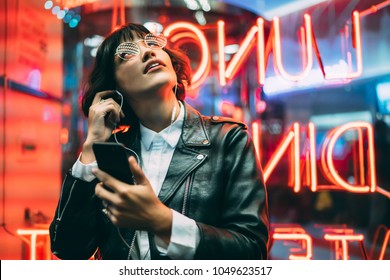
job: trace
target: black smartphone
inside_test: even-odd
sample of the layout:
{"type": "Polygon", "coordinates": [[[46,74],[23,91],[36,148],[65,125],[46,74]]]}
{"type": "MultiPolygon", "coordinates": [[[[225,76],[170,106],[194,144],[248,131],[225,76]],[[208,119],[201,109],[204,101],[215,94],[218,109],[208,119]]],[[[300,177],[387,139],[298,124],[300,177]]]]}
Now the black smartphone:
{"type": "Polygon", "coordinates": [[[99,169],[100,169],[114,177],[119,180],[129,184],[134,184],[134,179],[129,166],[127,153],[123,145],[118,143],[110,142],[98,142],[93,144],[93,149],[97,162],[99,169]]]}

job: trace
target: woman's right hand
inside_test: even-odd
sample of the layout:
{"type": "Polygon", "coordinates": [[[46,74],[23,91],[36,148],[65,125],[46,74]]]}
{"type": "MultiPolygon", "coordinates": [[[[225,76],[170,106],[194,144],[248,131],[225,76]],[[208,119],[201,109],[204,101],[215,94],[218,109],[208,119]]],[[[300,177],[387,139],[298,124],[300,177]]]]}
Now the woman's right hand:
{"type": "Polygon", "coordinates": [[[98,92],[95,96],[91,105],[89,109],[88,118],[88,130],[86,139],[83,145],[82,154],[80,159],[82,163],[87,164],[95,161],[95,157],[92,148],[92,144],[96,142],[104,142],[108,140],[111,135],[116,123],[119,123],[120,119],[124,117],[124,113],[121,110],[120,106],[114,99],[109,96],[116,94],[115,90],[108,90],[106,91],[98,92]]]}

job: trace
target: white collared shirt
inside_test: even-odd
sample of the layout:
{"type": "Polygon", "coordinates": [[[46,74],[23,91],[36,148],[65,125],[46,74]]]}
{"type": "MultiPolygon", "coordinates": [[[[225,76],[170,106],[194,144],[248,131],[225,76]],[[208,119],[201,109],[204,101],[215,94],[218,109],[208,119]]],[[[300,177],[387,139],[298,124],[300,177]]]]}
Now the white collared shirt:
{"type": "MultiPolygon", "coordinates": [[[[147,128],[140,124],[141,140],[142,169],[151,184],[156,195],[160,192],[164,180],[175,149],[180,137],[184,120],[184,105],[180,104],[180,112],[178,118],[168,127],[158,133],[147,128]]],[[[193,259],[200,237],[200,233],[195,221],[173,210],[171,215],[173,215],[171,236],[168,246],[159,238],[155,235],[155,240],[158,248],[162,254],[174,259],[193,259]]],[[[80,162],[80,156],[72,168],[72,176],[88,181],[92,181],[95,178],[91,171],[93,167],[97,167],[96,162],[86,165],[80,162]]],[[[146,232],[142,231],[137,231],[137,243],[139,250],[141,259],[150,259],[149,240],[146,232]]]]}

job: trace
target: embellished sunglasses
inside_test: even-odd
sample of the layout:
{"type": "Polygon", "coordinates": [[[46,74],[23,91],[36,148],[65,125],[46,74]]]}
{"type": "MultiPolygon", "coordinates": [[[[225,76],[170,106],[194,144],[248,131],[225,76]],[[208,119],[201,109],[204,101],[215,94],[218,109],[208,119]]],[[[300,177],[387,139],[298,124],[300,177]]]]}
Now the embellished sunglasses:
{"type": "Polygon", "coordinates": [[[120,59],[125,60],[132,60],[136,58],[140,53],[140,49],[138,44],[139,42],[143,42],[145,47],[152,49],[161,49],[165,47],[167,42],[167,40],[165,36],[161,34],[151,33],[149,33],[142,39],[136,41],[128,42],[124,42],[119,45],[116,49],[115,56],[118,56],[120,59]]]}

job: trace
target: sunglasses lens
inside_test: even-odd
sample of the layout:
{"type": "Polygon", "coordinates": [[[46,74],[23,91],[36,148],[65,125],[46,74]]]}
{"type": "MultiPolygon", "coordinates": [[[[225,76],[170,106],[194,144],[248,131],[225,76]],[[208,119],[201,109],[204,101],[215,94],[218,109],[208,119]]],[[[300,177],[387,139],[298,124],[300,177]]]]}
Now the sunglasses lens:
{"type": "Polygon", "coordinates": [[[150,33],[145,36],[144,40],[147,46],[153,49],[166,47],[165,46],[167,42],[167,41],[166,37],[161,34],[156,34],[150,33]]]}
{"type": "Polygon", "coordinates": [[[135,43],[131,42],[125,42],[123,43],[122,43],[117,47],[116,52],[115,54],[119,56],[122,59],[126,60],[130,60],[136,57],[139,53],[139,49],[137,45],[135,43]]]}
{"type": "Polygon", "coordinates": [[[155,49],[161,49],[165,47],[167,42],[167,41],[166,37],[161,34],[156,34],[150,33],[146,35],[144,39],[139,40],[135,42],[126,42],[122,43],[117,47],[115,55],[119,56],[121,59],[126,60],[131,60],[135,58],[140,54],[140,50],[137,44],[137,42],[142,41],[144,41],[144,43],[148,48],[155,49]]]}

